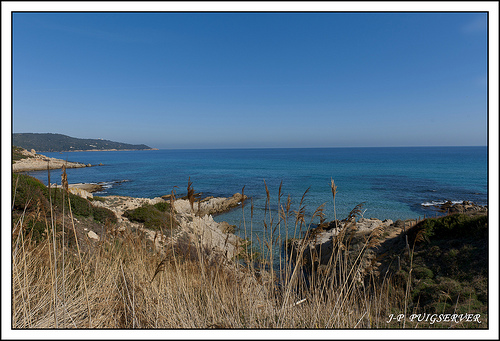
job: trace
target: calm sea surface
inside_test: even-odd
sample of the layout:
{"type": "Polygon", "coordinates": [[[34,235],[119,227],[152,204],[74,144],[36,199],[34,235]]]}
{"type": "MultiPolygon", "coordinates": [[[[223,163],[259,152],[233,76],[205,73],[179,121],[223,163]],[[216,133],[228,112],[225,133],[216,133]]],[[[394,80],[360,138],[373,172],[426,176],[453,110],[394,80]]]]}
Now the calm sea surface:
{"type": "MultiPolygon", "coordinates": [[[[333,219],[333,203],[330,183],[332,177],[337,187],[336,206],[337,218],[342,219],[359,203],[363,203],[364,218],[373,217],[392,220],[434,216],[437,212],[432,205],[449,200],[458,202],[466,199],[482,205],[487,204],[487,147],[402,147],[397,148],[329,148],[307,149],[244,149],[131,151],[42,153],[48,156],[78,162],[100,164],[104,166],[67,170],[69,182],[106,183],[106,190],[96,195],[120,195],[151,198],[168,194],[174,189],[178,196],[185,195],[189,177],[196,192],[202,192],[204,196],[231,196],[245,186],[244,193],[253,199],[254,211],[250,218],[250,201],[245,207],[245,225],[253,218],[253,231],[261,229],[262,222],[270,213],[265,211],[266,199],[264,180],[271,194],[272,215],[277,207],[279,188],[282,181],[282,205],[290,194],[292,200],[291,210],[298,210],[301,197],[309,189],[305,197],[306,213],[310,216],[318,206],[325,204],[324,210],[328,220],[333,219]]],[[[243,216],[241,209],[237,209],[214,218],[219,221],[225,221],[238,226],[242,234],[243,216]]],[[[50,181],[60,183],[61,170],[52,170],[50,181]]],[[[28,173],[47,183],[47,171],[28,173]]]]}

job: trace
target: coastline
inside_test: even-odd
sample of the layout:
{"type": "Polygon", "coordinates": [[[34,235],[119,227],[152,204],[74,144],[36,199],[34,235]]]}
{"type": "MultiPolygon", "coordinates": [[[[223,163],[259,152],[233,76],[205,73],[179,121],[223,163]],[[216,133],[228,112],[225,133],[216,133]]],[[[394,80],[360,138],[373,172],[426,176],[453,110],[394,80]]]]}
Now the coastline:
{"type": "MultiPolygon", "coordinates": [[[[293,272],[304,276],[306,280],[316,274],[323,278],[336,280],[332,273],[345,267],[348,272],[345,284],[363,287],[368,279],[375,281],[396,278],[407,272],[408,260],[413,261],[413,256],[405,253],[409,245],[413,245],[411,250],[417,252],[419,262],[415,267],[415,283],[420,283],[423,275],[433,270],[437,280],[426,284],[429,291],[435,292],[440,286],[448,285],[455,278],[448,274],[447,270],[437,271],[424,255],[429,254],[429,246],[415,247],[414,237],[419,227],[414,228],[418,221],[396,221],[362,217],[355,213],[341,221],[326,222],[315,228],[309,228],[305,235],[287,240],[271,237],[274,247],[269,249],[268,255],[259,252],[260,247],[254,248],[257,239],[241,235],[241,230],[235,232],[236,227],[223,222],[215,222],[212,215],[238,206],[242,207],[248,198],[238,193],[228,198],[198,197],[195,192],[188,190],[188,196],[176,199],[172,196],[145,198],[112,195],[94,198],[88,201],[72,197],[70,202],[80,202],[80,207],[91,207],[92,216],[77,215],[61,216],[64,225],[64,217],[70,218],[74,235],[78,237],[80,248],[84,253],[101,261],[96,261],[103,274],[110,275],[110,285],[102,285],[102,275],[94,276],[91,272],[92,293],[107,293],[116,286],[117,280],[123,278],[126,284],[132,284],[141,293],[153,283],[165,283],[165,279],[173,280],[166,285],[171,288],[178,283],[199,283],[208,290],[209,294],[202,297],[211,297],[211,282],[219,277],[241,289],[243,297],[250,296],[250,308],[258,296],[253,291],[249,293],[247,288],[255,288],[256,293],[264,292],[262,302],[266,305],[265,296],[273,299],[275,291],[288,277],[281,267],[284,251],[286,263],[299,270],[293,272]],[[97,212],[113,218],[112,222],[96,220],[97,212]],[[341,262],[331,261],[337,250],[343,250],[341,262]],[[180,273],[193,274],[185,280],[178,277],[180,273]],[[202,265],[200,273],[194,271],[198,265],[202,265]],[[195,282],[206,277],[207,282],[195,282]],[[116,263],[106,262],[116,259],[116,263]],[[267,296],[266,287],[271,295],[267,296]],[[184,271],[178,271],[180,265],[184,271]]],[[[84,187],[90,191],[98,191],[94,184],[69,184],[70,191],[74,186],[83,189],[77,195],[82,196],[84,187]]],[[[311,303],[302,296],[289,301],[291,308],[303,303],[303,308],[311,303]]],[[[475,236],[467,245],[484,245],[484,239],[475,236]]],[[[456,231],[449,245],[463,240],[461,231],[456,231]]],[[[487,303],[480,299],[477,312],[483,313],[487,303]]],[[[442,254],[459,251],[442,246],[442,254]]],[[[469,289],[467,282],[459,281],[457,285],[464,285],[464,292],[469,289]]],[[[460,305],[465,307],[471,303],[461,301],[460,305]]],[[[478,271],[474,270],[471,274],[481,273],[482,266],[478,271]]],[[[484,287],[483,275],[480,289],[484,287]]],[[[118,303],[122,296],[116,295],[118,303]]],[[[272,310],[271,319],[276,316],[272,310]]]]}
{"type": "Polygon", "coordinates": [[[59,153],[70,152],[91,152],[110,151],[151,151],[160,150],[157,148],[152,148],[148,149],[98,149],[80,150],[72,150],[62,151],[59,153]]]}
{"type": "MultiPolygon", "coordinates": [[[[214,221],[213,216],[227,212],[242,205],[249,198],[245,195],[236,192],[232,197],[210,197],[196,199],[192,202],[185,198],[172,199],[170,195],[165,195],[161,197],[149,198],[116,195],[100,196],[101,200],[93,201],[94,205],[104,207],[113,211],[118,218],[117,230],[123,231],[130,227],[139,229],[155,244],[157,249],[161,250],[170,243],[175,242],[179,236],[186,236],[194,243],[201,239],[204,246],[221,254],[225,254],[228,259],[232,259],[242,251],[238,247],[246,242],[234,232],[236,227],[225,221],[214,221]],[[144,227],[142,223],[132,222],[125,216],[125,211],[135,209],[145,205],[154,205],[159,203],[166,203],[173,204],[174,217],[179,222],[179,228],[174,232],[175,237],[158,238],[156,231],[144,227]]],[[[364,266],[362,272],[379,271],[378,266],[372,267],[367,266],[370,262],[392,248],[393,244],[398,243],[406,231],[427,218],[397,220],[359,217],[354,216],[349,219],[342,221],[328,221],[306,231],[293,242],[293,246],[296,250],[306,243],[311,250],[323,250],[323,261],[327,262],[330,254],[324,250],[331,250],[330,244],[340,232],[339,227],[348,224],[353,224],[355,231],[352,237],[358,240],[364,240],[373,232],[379,230],[385,234],[378,240],[384,247],[369,250],[367,259],[363,260],[364,266]]],[[[488,207],[465,201],[454,203],[448,201],[440,206],[439,210],[446,214],[465,214],[469,216],[488,215],[488,207]]],[[[93,197],[92,193],[103,190],[102,185],[90,183],[69,184],[69,191],[86,199],[93,197]]]]}
{"type": "MultiPolygon", "coordinates": [[[[230,260],[234,259],[241,251],[240,246],[244,245],[243,240],[234,233],[234,228],[226,222],[215,222],[212,215],[227,211],[241,204],[248,197],[236,192],[232,197],[227,198],[219,197],[210,197],[197,201],[193,207],[188,199],[178,199],[174,201],[160,197],[152,198],[144,198],[112,195],[99,197],[101,199],[92,201],[93,205],[106,208],[114,212],[118,219],[115,230],[119,232],[136,229],[142,232],[146,238],[152,242],[160,253],[165,252],[165,247],[176,242],[180,238],[188,238],[194,245],[201,240],[202,246],[208,249],[212,250],[230,260]],[[174,219],[178,222],[178,226],[170,233],[159,235],[160,231],[148,228],[142,223],[130,220],[126,215],[127,211],[134,210],[145,205],[154,205],[160,203],[173,204],[174,219]]],[[[69,184],[69,191],[84,198],[92,197],[91,192],[100,191],[94,184],[69,184]]]]}
{"type": "MultiPolygon", "coordinates": [[[[39,154],[34,150],[28,151],[24,149],[18,152],[25,158],[23,158],[15,161],[12,165],[12,172],[15,173],[46,170],[49,169],[60,169],[64,166],[67,168],[79,168],[92,167],[96,165],[80,163],[81,162],[70,162],[65,160],[44,156],[46,155],[39,154]]],[[[101,165],[101,163],[97,165],[101,165]]]]}

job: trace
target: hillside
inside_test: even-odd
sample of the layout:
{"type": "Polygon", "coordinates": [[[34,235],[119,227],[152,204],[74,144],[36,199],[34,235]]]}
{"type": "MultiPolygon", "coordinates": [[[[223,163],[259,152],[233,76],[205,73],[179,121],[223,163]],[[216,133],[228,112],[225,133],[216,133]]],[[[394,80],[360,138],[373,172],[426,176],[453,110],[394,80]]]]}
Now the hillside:
{"type": "Polygon", "coordinates": [[[112,149],[121,150],[149,150],[153,148],[143,144],[138,145],[116,142],[100,139],[84,139],[76,138],[60,134],[48,133],[15,133],[13,136],[13,145],[24,148],[28,150],[34,149],[38,152],[54,152],[73,151],[96,150],[108,150],[112,149]]]}

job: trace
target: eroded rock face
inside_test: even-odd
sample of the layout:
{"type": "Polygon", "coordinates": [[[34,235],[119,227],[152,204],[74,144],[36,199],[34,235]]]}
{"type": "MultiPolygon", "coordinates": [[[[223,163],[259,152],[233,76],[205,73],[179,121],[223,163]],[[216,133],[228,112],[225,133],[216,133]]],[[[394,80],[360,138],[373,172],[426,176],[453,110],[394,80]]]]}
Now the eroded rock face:
{"type": "Polygon", "coordinates": [[[194,203],[192,208],[189,200],[175,200],[174,206],[181,229],[187,231],[190,238],[194,241],[200,242],[205,247],[223,254],[228,258],[231,259],[239,253],[239,246],[243,240],[234,234],[234,227],[226,223],[219,223],[215,222],[212,215],[222,213],[240,205],[247,197],[238,193],[229,198],[224,198],[220,197],[216,198],[211,197],[194,203]]]}
{"type": "Polygon", "coordinates": [[[188,215],[181,215],[179,218],[179,222],[182,230],[186,231],[192,241],[201,243],[201,245],[211,250],[213,250],[223,254],[229,259],[234,258],[239,252],[239,246],[243,240],[232,233],[226,233],[221,230],[218,223],[214,221],[212,215],[196,216],[193,214],[188,215]]]}

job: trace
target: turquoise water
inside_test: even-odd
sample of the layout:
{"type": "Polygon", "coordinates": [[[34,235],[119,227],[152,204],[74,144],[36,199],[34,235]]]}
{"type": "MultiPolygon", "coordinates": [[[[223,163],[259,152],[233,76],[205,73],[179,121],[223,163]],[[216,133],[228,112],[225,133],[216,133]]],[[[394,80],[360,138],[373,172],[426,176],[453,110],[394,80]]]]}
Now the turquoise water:
{"type": "MultiPolygon", "coordinates": [[[[266,195],[264,179],[270,192],[272,208],[276,210],[280,185],[282,181],[282,204],[290,194],[292,201],[292,210],[297,210],[302,196],[309,187],[305,200],[307,214],[311,215],[317,207],[325,203],[326,219],[333,219],[333,204],[330,183],[332,177],[337,187],[336,206],[337,218],[343,219],[355,205],[363,202],[364,217],[395,220],[438,215],[432,204],[448,200],[457,201],[468,200],[482,205],[487,204],[487,147],[402,147],[398,148],[329,148],[307,149],[256,149],[178,150],[45,153],[45,155],[77,162],[96,164],[102,163],[104,166],[67,170],[69,183],[86,182],[93,183],[104,182],[107,186],[106,190],[96,195],[120,195],[151,198],[168,194],[175,188],[177,195],[185,195],[189,177],[196,192],[214,196],[230,196],[245,187],[244,193],[252,198],[254,206],[253,230],[261,230],[265,212],[266,195]]],[[[243,218],[241,209],[237,209],[214,218],[219,221],[225,220],[242,228],[243,218]]],[[[47,171],[29,173],[47,184],[47,171]]],[[[61,170],[52,170],[50,181],[60,183],[61,170]]],[[[250,222],[250,202],[245,208],[245,222],[250,222]]]]}

